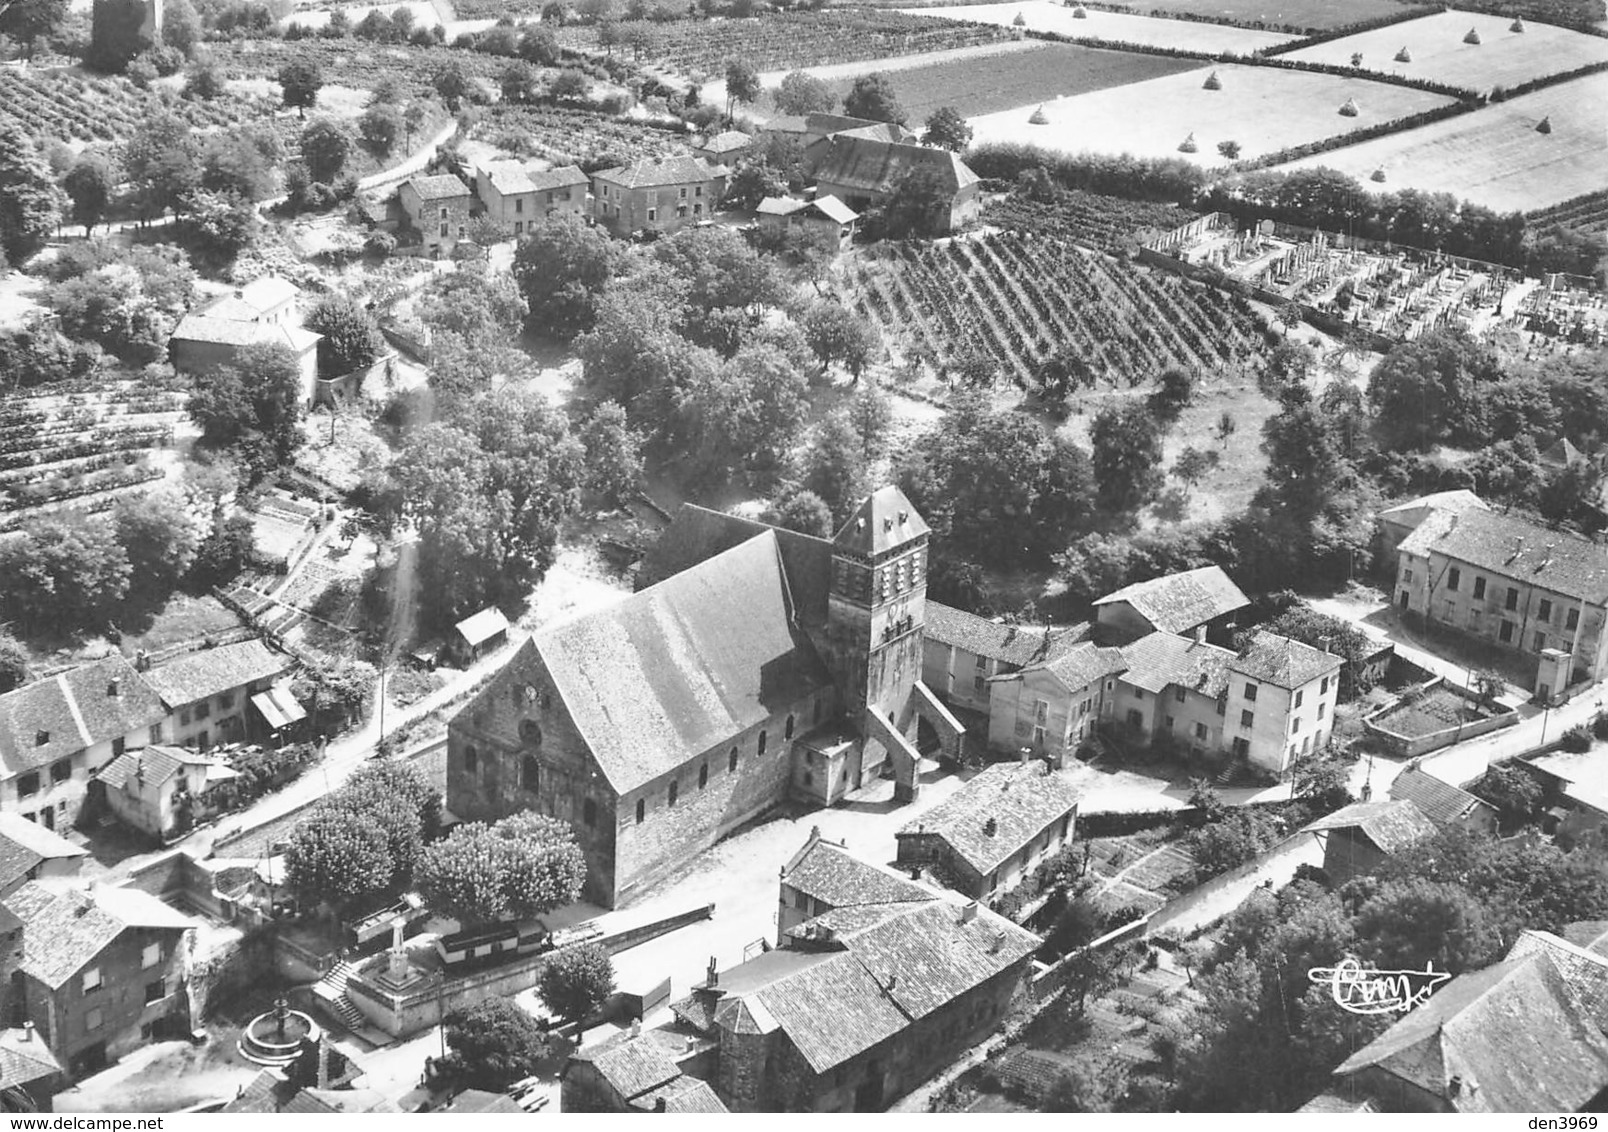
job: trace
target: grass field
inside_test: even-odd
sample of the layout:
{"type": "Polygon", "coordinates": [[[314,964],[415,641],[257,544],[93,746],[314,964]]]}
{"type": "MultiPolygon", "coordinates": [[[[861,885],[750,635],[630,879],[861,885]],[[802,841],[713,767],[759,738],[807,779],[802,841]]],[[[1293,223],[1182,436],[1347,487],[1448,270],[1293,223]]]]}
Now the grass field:
{"type": "Polygon", "coordinates": [[[1522,33],[1510,31],[1511,19],[1451,10],[1291,52],[1289,58],[1348,66],[1354,53],[1362,53],[1364,70],[1422,78],[1483,91],[1498,85],[1511,86],[1531,79],[1569,71],[1588,64],[1608,60],[1608,40],[1536,22],[1528,24],[1522,33]],[[1472,27],[1478,32],[1481,44],[1466,44],[1463,39],[1472,27]],[[1405,47],[1412,61],[1398,62],[1394,56],[1405,47]]]}
{"type": "MultiPolygon", "coordinates": [[[[896,71],[889,76],[895,91],[915,128],[940,106],[954,106],[964,117],[989,114],[1041,100],[1103,90],[1175,74],[1199,66],[1193,61],[1052,43],[1038,43],[1007,58],[982,56],[896,71]]],[[[831,80],[832,90],[841,97],[852,87],[853,78],[831,80]]]]}
{"type": "Polygon", "coordinates": [[[1218,64],[1126,86],[1043,102],[1046,125],[1029,123],[1036,104],[972,118],[976,142],[1021,142],[1067,152],[1129,153],[1145,157],[1187,157],[1209,167],[1225,163],[1216,146],[1227,140],[1239,142],[1242,159],[1334,136],[1450,103],[1450,98],[1358,78],[1218,64]],[[1338,109],[1349,99],[1355,99],[1361,112],[1355,117],[1341,116],[1338,109]],[[1204,79],[1214,70],[1220,75],[1221,90],[1203,90],[1204,79]],[[1179,146],[1193,133],[1197,152],[1181,153],[1179,146]]]}
{"type": "MultiPolygon", "coordinates": [[[[1405,7],[1399,0],[1351,0],[1343,4],[1327,0],[1107,0],[1131,8],[1134,12],[1160,16],[1174,15],[1240,24],[1294,27],[1314,31],[1327,31],[1398,13],[1405,7]]],[[[853,0],[840,6],[879,7],[906,7],[934,14],[937,8],[970,6],[968,0],[936,0],[923,4],[911,4],[906,0],[853,0]]]]}
{"type": "Polygon", "coordinates": [[[1230,26],[1087,9],[1085,18],[1075,18],[1073,9],[1049,0],[1030,0],[1020,3],[997,3],[907,11],[1010,27],[1020,13],[1027,29],[1168,48],[1245,54],[1289,42],[1296,37],[1289,34],[1252,30],[1230,26]]]}
{"type": "Polygon", "coordinates": [[[1608,75],[1598,75],[1566,83],[1441,122],[1319,155],[1280,168],[1331,167],[1353,176],[1368,188],[1382,191],[1408,188],[1448,192],[1502,212],[1541,209],[1602,188],[1608,176],[1608,138],[1604,131],[1604,107],[1608,105],[1608,75]],[[1551,119],[1552,133],[1542,135],[1535,128],[1544,117],[1551,119]],[[1368,178],[1382,168],[1387,181],[1377,184],[1368,178]]]}

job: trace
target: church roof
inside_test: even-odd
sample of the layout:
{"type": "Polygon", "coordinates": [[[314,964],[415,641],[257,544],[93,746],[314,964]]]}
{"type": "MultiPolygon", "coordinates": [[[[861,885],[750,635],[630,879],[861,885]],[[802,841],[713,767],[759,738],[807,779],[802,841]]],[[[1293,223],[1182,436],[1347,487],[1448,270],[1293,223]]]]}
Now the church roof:
{"type": "Polygon", "coordinates": [[[930,529],[902,491],[897,486],[889,485],[878,490],[867,497],[838,531],[833,541],[835,547],[870,557],[929,533],[930,529]]]}
{"type": "Polygon", "coordinates": [[[690,504],[683,504],[672,522],[644,558],[638,574],[638,589],[654,585],[765,532],[772,532],[779,548],[794,608],[804,623],[813,625],[825,622],[833,544],[828,540],[690,504]]]}

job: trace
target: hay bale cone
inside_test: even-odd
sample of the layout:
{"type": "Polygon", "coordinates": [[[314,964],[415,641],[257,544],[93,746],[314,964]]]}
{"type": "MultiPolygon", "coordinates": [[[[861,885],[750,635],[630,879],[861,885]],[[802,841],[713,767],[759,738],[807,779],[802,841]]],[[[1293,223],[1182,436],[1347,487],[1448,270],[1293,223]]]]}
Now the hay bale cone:
{"type": "Polygon", "coordinates": [[[1544,116],[1535,128],[1536,132],[1543,134],[1548,134],[1552,133],[1553,129],[1549,116],[1544,116]]]}
{"type": "Polygon", "coordinates": [[[1073,8],[1072,14],[1072,18],[1077,19],[1088,19],[1087,11],[1083,6],[1079,5],[1073,8]]]}
{"type": "Polygon", "coordinates": [[[1471,27],[1468,32],[1463,38],[1463,43],[1471,45],[1480,45],[1482,41],[1477,28],[1471,27]]]}
{"type": "Polygon", "coordinates": [[[1523,33],[1527,30],[1522,18],[1516,17],[1510,26],[1509,31],[1515,33],[1523,33]]]}
{"type": "Polygon", "coordinates": [[[1216,91],[1222,89],[1222,84],[1218,72],[1214,70],[1206,79],[1203,84],[1203,89],[1216,91]]]}
{"type": "Polygon", "coordinates": [[[1385,171],[1381,168],[1377,168],[1370,176],[1370,180],[1377,183],[1382,183],[1386,181],[1386,176],[1385,171]]]}
{"type": "Polygon", "coordinates": [[[1023,13],[1019,11],[1012,21],[1013,25],[1018,27],[1025,26],[1027,22],[1023,13]]]}
{"type": "Polygon", "coordinates": [[[1360,112],[1359,106],[1354,98],[1348,98],[1346,102],[1340,107],[1338,112],[1341,116],[1352,117],[1358,116],[1360,112]]]}
{"type": "Polygon", "coordinates": [[[1036,125],[1044,125],[1049,123],[1042,104],[1030,115],[1029,124],[1036,125]]]}
{"type": "Polygon", "coordinates": [[[1396,62],[1405,63],[1411,63],[1413,58],[1408,48],[1404,45],[1396,54],[1394,58],[1396,62]]]}
{"type": "Polygon", "coordinates": [[[1198,151],[1198,146],[1193,132],[1191,132],[1178,147],[1179,152],[1186,153],[1194,153],[1198,151]]]}

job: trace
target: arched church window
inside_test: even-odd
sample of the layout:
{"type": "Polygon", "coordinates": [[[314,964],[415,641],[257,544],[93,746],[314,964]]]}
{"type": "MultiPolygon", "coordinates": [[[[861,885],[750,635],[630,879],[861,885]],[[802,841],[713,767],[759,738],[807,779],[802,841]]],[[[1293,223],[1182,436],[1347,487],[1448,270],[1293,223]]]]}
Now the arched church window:
{"type": "Polygon", "coordinates": [[[534,720],[526,719],[520,723],[520,736],[522,741],[529,745],[538,746],[542,743],[542,734],[540,726],[534,720]]]}
{"type": "Polygon", "coordinates": [[[539,792],[540,782],[540,767],[536,759],[532,756],[525,756],[522,761],[521,774],[521,786],[522,790],[533,793],[539,792]]]}

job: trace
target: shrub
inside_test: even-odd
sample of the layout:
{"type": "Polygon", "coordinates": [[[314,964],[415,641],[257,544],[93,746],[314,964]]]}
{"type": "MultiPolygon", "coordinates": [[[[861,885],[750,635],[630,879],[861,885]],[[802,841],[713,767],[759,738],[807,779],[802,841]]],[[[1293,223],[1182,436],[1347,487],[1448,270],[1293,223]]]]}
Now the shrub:
{"type": "Polygon", "coordinates": [[[1593,730],[1583,725],[1571,728],[1565,732],[1560,742],[1561,749],[1571,753],[1584,753],[1590,750],[1593,743],[1593,730]]]}

